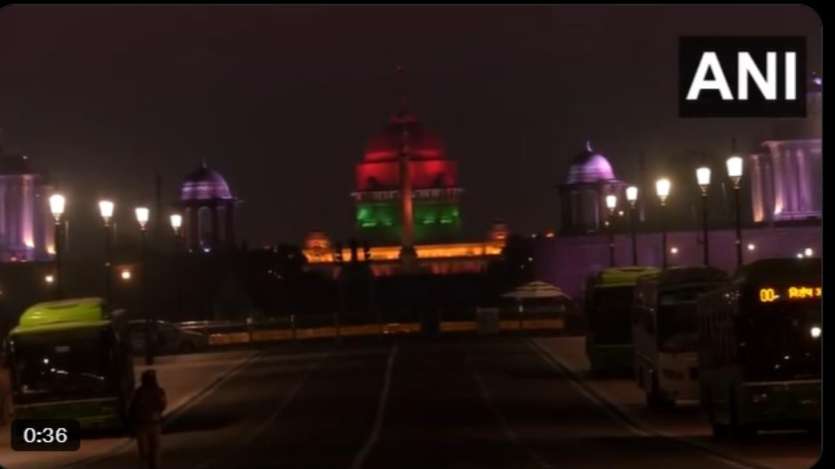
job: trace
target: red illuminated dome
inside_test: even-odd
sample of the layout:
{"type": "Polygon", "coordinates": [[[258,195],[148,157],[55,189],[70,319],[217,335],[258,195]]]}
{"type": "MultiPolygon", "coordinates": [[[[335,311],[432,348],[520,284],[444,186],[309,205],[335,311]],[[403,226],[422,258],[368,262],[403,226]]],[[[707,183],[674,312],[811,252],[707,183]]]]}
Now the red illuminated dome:
{"type": "Polygon", "coordinates": [[[415,115],[406,110],[402,110],[393,116],[382,132],[370,138],[365,150],[365,161],[379,161],[396,160],[405,142],[413,159],[446,159],[445,150],[441,139],[434,133],[428,130],[416,119],[415,115]]]}

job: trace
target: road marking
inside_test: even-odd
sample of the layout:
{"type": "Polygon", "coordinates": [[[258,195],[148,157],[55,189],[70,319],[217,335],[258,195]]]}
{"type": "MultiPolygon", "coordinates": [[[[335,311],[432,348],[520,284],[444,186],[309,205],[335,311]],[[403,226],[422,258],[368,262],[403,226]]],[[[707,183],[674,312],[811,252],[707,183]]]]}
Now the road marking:
{"type": "Polygon", "coordinates": [[[565,376],[571,384],[591,402],[600,408],[612,418],[624,425],[637,435],[648,437],[652,436],[664,438],[702,451],[708,457],[724,464],[742,469],[757,469],[770,468],[764,465],[738,460],[726,455],[715,449],[701,443],[669,433],[657,430],[635,420],[606,399],[598,394],[552,352],[533,340],[528,340],[528,345],[537,352],[543,360],[565,376]]]}
{"type": "Polygon", "coordinates": [[[383,387],[377,409],[374,424],[371,432],[367,441],[354,458],[351,469],[361,469],[365,463],[367,457],[373,448],[377,443],[382,426],[384,415],[389,393],[393,366],[398,348],[396,343],[390,351],[387,363],[386,374],[385,374],[383,387]]]}
{"type": "MultiPolygon", "coordinates": [[[[208,385],[196,391],[185,396],[177,401],[164,419],[163,428],[171,422],[177,420],[187,409],[192,407],[198,402],[202,400],[214,390],[240,372],[249,365],[255,362],[261,355],[257,352],[249,355],[239,363],[224,372],[212,382],[208,385]]],[[[119,439],[108,449],[93,455],[59,466],[62,468],[85,467],[115,456],[123,452],[132,445],[135,438],[134,436],[127,436],[119,439]]]]}
{"type": "MultiPolygon", "coordinates": [[[[473,366],[473,375],[478,386],[481,397],[494,416],[499,422],[507,439],[514,445],[523,448],[528,454],[531,459],[540,467],[546,469],[554,469],[555,467],[547,462],[543,457],[522,443],[518,436],[509,424],[504,416],[498,409],[493,402],[480,374],[476,370],[473,366]]],[[[468,354],[467,361],[470,361],[468,354]]]]}
{"type": "MultiPolygon", "coordinates": [[[[275,410],[271,413],[269,417],[256,428],[250,431],[245,432],[248,436],[237,446],[238,450],[246,448],[250,444],[258,437],[265,432],[268,427],[273,424],[295,398],[314,371],[318,369],[326,360],[331,355],[327,352],[322,359],[307,367],[301,379],[297,382],[275,410]]],[[[194,467],[201,469],[211,467],[219,461],[215,459],[194,467]]],[[[228,458],[224,457],[220,461],[228,458]]]]}

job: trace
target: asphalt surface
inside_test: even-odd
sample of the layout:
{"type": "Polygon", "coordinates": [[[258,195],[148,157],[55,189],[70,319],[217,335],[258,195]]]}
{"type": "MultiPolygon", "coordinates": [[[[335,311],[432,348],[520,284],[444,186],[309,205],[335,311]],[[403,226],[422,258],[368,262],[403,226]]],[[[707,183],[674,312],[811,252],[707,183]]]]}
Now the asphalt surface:
{"type": "MultiPolygon", "coordinates": [[[[299,344],[262,350],[261,355],[167,423],[163,439],[162,468],[344,468],[348,469],[513,468],[740,468],[737,464],[675,440],[642,434],[595,401],[524,339],[511,337],[497,338],[470,337],[437,339],[384,339],[342,344],[299,344]]],[[[123,469],[140,466],[133,445],[83,467],[123,469]]]]}

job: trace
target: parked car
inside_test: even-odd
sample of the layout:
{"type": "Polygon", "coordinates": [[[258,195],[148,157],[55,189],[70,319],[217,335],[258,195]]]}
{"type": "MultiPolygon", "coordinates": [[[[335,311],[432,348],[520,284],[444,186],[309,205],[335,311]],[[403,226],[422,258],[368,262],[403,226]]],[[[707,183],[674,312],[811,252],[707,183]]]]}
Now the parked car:
{"type": "MultiPolygon", "coordinates": [[[[156,354],[164,355],[186,353],[193,353],[205,349],[208,345],[208,335],[192,330],[184,330],[169,322],[158,320],[152,324],[151,338],[155,341],[156,354]]],[[[137,354],[145,353],[145,320],[138,319],[129,321],[129,336],[133,352],[137,354]]]]}

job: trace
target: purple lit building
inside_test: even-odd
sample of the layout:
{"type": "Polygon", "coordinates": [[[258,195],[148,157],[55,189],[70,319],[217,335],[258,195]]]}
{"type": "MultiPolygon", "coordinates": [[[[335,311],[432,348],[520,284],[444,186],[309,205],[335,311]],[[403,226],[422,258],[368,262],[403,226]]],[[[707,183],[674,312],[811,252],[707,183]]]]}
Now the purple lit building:
{"type": "Polygon", "coordinates": [[[8,153],[0,145],[0,262],[44,261],[49,260],[54,252],[54,235],[52,217],[49,210],[48,199],[51,189],[43,175],[36,172],[32,169],[30,161],[25,155],[8,153]]]}
{"type": "Polygon", "coordinates": [[[760,149],[749,155],[750,184],[752,201],[752,214],[754,223],[765,223],[769,224],[807,220],[820,220],[822,212],[822,122],[821,79],[816,77],[809,85],[807,96],[807,118],[802,120],[793,120],[782,122],[773,129],[772,136],[764,141],[760,149]]]}
{"type": "Polygon", "coordinates": [[[233,195],[225,179],[219,172],[209,168],[204,161],[200,167],[187,176],[181,185],[180,196],[180,204],[183,210],[185,240],[187,249],[191,252],[209,253],[219,249],[230,248],[235,245],[235,213],[238,201],[233,195]]]}
{"type": "MultiPolygon", "coordinates": [[[[751,211],[743,211],[742,225],[743,263],[771,257],[820,256],[822,247],[821,213],[822,198],[821,88],[819,79],[811,83],[807,101],[807,118],[775,120],[758,148],[748,152],[742,182],[742,191],[749,191],[751,211]]],[[[573,160],[564,184],[559,186],[561,217],[561,225],[555,237],[540,237],[531,240],[535,248],[535,265],[538,278],[553,283],[575,299],[582,299],[585,277],[610,265],[608,233],[603,228],[608,215],[604,197],[610,193],[618,195],[620,207],[625,208],[623,193],[626,184],[616,178],[613,168],[607,159],[588,147],[573,160]]],[[[677,197],[669,217],[667,262],[671,265],[701,265],[704,241],[698,219],[694,216],[687,218],[688,206],[693,210],[698,200],[685,200],[686,195],[677,197]]],[[[660,212],[657,208],[645,211],[644,200],[653,206],[655,189],[651,181],[636,182],[639,189],[637,248],[638,265],[662,266],[661,235],[658,231],[660,212]]],[[[710,264],[731,273],[736,270],[735,235],[730,219],[715,211],[709,225],[710,264]]],[[[614,229],[615,265],[628,265],[633,262],[628,212],[619,210],[612,220],[614,229]]],[[[692,190],[689,197],[696,197],[697,191],[692,190]]],[[[681,190],[675,194],[688,194],[681,190]]]]}
{"type": "Polygon", "coordinates": [[[606,196],[610,194],[617,195],[620,200],[624,200],[624,190],[626,185],[616,178],[611,165],[605,156],[592,150],[591,143],[587,141],[585,149],[574,158],[570,167],[566,182],[559,186],[561,202],[561,233],[568,235],[589,234],[601,231],[604,227],[604,223],[608,215],[605,200],[606,196]]]}

